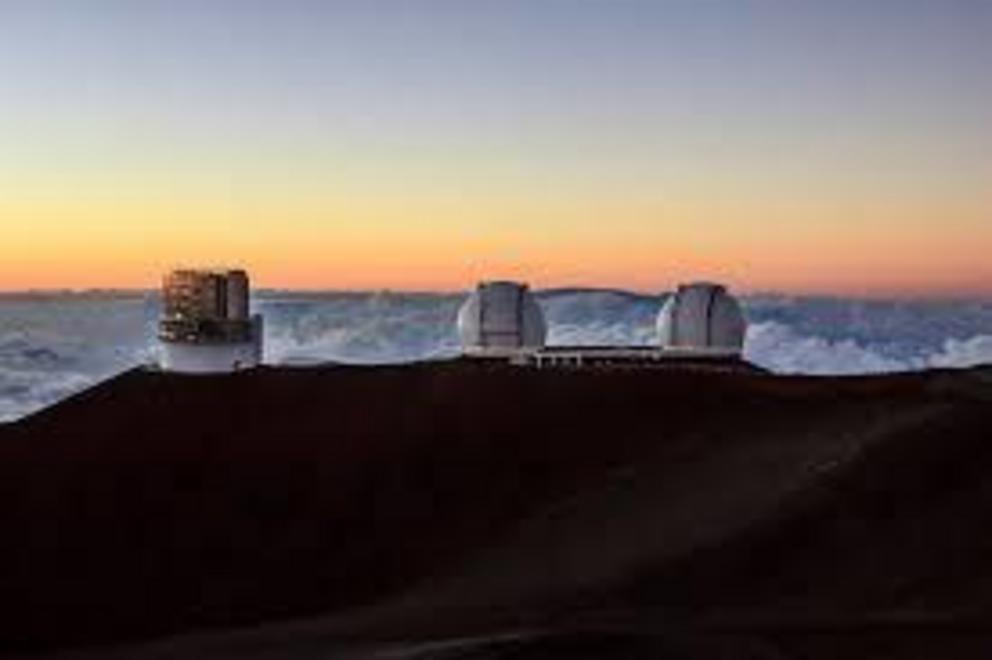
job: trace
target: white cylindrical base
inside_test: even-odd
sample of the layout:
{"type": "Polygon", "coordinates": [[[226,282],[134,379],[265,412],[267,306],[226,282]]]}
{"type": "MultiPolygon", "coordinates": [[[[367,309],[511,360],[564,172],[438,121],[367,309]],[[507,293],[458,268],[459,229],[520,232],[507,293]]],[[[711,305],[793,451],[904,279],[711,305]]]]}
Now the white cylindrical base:
{"type": "Polygon", "coordinates": [[[203,344],[162,342],[160,365],[163,370],[184,373],[223,373],[232,372],[257,366],[259,362],[255,345],[251,343],[231,344],[203,344]]]}
{"type": "Polygon", "coordinates": [[[252,320],[252,341],[233,343],[211,342],[192,342],[164,341],[160,342],[160,368],[165,371],[184,373],[227,373],[257,367],[262,361],[262,318],[256,315],[252,320]]]}

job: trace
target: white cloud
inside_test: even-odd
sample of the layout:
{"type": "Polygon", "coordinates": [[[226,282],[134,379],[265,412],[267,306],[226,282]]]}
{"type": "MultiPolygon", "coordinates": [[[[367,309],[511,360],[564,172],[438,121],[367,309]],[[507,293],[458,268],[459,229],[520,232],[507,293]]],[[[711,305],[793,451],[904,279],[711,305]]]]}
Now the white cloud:
{"type": "MultiPolygon", "coordinates": [[[[873,302],[760,296],[743,301],[751,322],[744,354],[754,362],[778,373],[847,374],[888,372],[933,367],[963,367],[992,362],[992,304],[980,302],[943,303],[873,302]]],[[[0,299],[0,421],[24,415],[127,368],[149,361],[154,354],[155,298],[101,298],[67,296],[38,301],[0,299]]],[[[274,363],[336,361],[359,363],[392,363],[457,355],[458,343],[454,323],[461,295],[347,294],[316,295],[268,293],[256,297],[256,308],[265,315],[267,361],[274,363]]],[[[641,345],[654,343],[654,323],[661,299],[613,291],[564,291],[539,294],[549,327],[549,343],[579,345],[641,345]]]]}
{"type": "Polygon", "coordinates": [[[861,345],[853,339],[834,341],[814,336],[805,336],[780,323],[770,321],[751,325],[748,331],[745,348],[745,358],[774,372],[829,375],[894,372],[913,368],[910,361],[888,357],[877,349],[861,345]]]}
{"type": "Polygon", "coordinates": [[[950,339],[945,340],[942,351],[929,357],[929,366],[941,368],[955,368],[968,367],[983,364],[992,364],[992,335],[979,335],[966,340],[950,339]]]}

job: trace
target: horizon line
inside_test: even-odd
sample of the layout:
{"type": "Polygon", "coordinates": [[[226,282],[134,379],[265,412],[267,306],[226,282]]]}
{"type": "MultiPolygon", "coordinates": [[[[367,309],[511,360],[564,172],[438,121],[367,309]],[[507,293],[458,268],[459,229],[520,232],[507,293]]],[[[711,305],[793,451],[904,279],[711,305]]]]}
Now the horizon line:
{"type": "MultiPolygon", "coordinates": [[[[864,292],[823,291],[794,291],[770,289],[736,289],[729,287],[735,296],[747,299],[772,298],[837,299],[870,302],[910,301],[915,302],[992,302],[992,292],[924,292],[920,291],[872,293],[864,292]]],[[[307,295],[373,295],[377,294],[454,296],[467,294],[475,288],[473,284],[462,288],[438,288],[434,289],[391,287],[302,287],[252,286],[252,294],[274,294],[283,293],[307,295]]],[[[0,299],[36,297],[136,296],[159,295],[160,287],[112,287],[54,287],[0,288],[0,299]]],[[[549,294],[575,292],[610,293],[648,298],[671,294],[678,287],[678,282],[670,287],[650,290],[638,287],[574,285],[531,287],[536,294],[549,294]]]]}

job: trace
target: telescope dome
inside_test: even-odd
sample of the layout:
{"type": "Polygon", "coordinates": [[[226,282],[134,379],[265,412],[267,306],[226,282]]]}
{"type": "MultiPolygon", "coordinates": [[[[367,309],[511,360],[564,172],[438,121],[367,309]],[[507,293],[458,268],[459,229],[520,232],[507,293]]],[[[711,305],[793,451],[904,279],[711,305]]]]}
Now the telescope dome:
{"type": "Polygon", "coordinates": [[[679,285],[677,291],[668,299],[659,314],[657,322],[658,338],[663,349],[736,356],[742,354],[746,329],[746,322],[740,306],[735,298],[722,285],[704,282],[679,285]]]}
{"type": "Polygon", "coordinates": [[[464,303],[458,313],[457,325],[463,351],[470,354],[504,354],[517,352],[523,349],[540,348],[545,344],[546,326],[541,308],[526,284],[508,281],[481,282],[464,303]]]}

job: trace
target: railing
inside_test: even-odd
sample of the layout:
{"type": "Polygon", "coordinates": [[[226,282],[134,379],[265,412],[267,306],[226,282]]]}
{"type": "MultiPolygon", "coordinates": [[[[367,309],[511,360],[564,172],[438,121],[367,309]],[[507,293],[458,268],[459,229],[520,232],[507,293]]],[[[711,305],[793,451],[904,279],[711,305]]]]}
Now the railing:
{"type": "Polygon", "coordinates": [[[159,324],[158,336],[160,340],[168,342],[201,343],[232,343],[251,342],[254,337],[254,327],[251,320],[201,319],[163,319],[159,324]]]}

